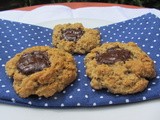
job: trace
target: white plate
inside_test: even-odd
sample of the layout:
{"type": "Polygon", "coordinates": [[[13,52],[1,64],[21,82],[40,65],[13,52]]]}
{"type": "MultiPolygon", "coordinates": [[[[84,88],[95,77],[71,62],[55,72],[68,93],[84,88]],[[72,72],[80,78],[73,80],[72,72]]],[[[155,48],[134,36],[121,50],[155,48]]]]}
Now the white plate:
{"type": "MultiPolygon", "coordinates": [[[[69,120],[73,119],[80,120],[84,119],[91,120],[100,120],[104,119],[113,120],[119,119],[117,120],[136,120],[140,119],[145,120],[152,120],[150,119],[156,120],[160,120],[160,101],[158,100],[153,100],[151,101],[143,102],[125,105],[119,105],[102,107],[88,108],[84,108],[64,109],[48,109],[32,108],[19,106],[15,106],[3,104],[0,104],[0,120],[55,120],[69,120]]],[[[57,24],[72,23],[79,22],[83,23],[85,27],[93,28],[99,26],[108,25],[112,23],[111,21],[98,20],[86,19],[66,19],[62,20],[50,21],[36,24],[45,27],[52,28],[57,24]]]]}

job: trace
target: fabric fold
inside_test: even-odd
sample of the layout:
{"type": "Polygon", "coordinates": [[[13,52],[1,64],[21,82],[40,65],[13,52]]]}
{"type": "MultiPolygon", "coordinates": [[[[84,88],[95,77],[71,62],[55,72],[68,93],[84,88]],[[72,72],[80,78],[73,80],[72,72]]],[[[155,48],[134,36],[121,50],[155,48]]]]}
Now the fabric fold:
{"type": "Polygon", "coordinates": [[[76,107],[83,106],[81,107],[103,106],[132,103],[149,100],[160,98],[160,46],[159,47],[160,41],[160,19],[156,16],[150,13],[132,19],[111,25],[95,28],[100,31],[101,37],[101,43],[112,42],[129,42],[131,41],[137,43],[139,47],[143,49],[154,61],[156,68],[157,75],[155,79],[151,80],[146,90],[140,93],[135,94],[131,95],[115,95],[110,93],[105,90],[95,90],[91,88],[90,83],[90,79],[86,75],[84,62],[83,62],[85,55],[74,55],[77,64],[78,70],[78,78],[70,85],[66,89],[59,93],[49,98],[40,97],[32,96],[28,98],[24,99],[19,97],[15,92],[12,86],[13,82],[13,79],[8,77],[5,72],[5,63],[16,54],[20,52],[26,48],[34,46],[52,46],[52,31],[54,30],[38,26],[16,22],[0,19],[0,72],[0,102],[9,104],[25,106],[38,107],[53,108],[72,107],[76,107]]]}

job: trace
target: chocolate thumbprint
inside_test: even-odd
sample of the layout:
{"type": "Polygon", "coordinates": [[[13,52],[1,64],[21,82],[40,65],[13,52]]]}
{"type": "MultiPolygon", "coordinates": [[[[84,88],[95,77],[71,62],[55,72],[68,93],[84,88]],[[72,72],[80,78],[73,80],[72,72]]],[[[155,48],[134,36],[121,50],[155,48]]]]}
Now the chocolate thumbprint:
{"type": "Polygon", "coordinates": [[[50,67],[50,63],[47,52],[39,51],[34,51],[30,53],[26,53],[21,56],[17,64],[17,69],[22,73],[26,75],[29,75],[42,70],[45,68],[50,67]]]}
{"type": "Polygon", "coordinates": [[[117,46],[118,47],[113,47],[108,49],[106,53],[98,54],[97,53],[96,59],[98,63],[103,64],[113,64],[119,61],[123,61],[124,62],[130,58],[131,58],[132,53],[128,50],[126,50],[117,46]]]}
{"type": "Polygon", "coordinates": [[[81,37],[84,33],[84,31],[83,30],[79,28],[77,29],[76,29],[71,28],[67,29],[60,31],[62,32],[61,39],[64,39],[70,41],[74,41],[75,42],[81,38],[81,37]]]}

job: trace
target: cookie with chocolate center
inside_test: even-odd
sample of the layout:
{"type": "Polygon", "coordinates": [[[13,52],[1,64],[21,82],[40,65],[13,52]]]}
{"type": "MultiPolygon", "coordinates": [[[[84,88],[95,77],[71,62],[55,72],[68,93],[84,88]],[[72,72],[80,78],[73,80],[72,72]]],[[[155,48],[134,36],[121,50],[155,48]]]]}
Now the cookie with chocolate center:
{"type": "Polygon", "coordinates": [[[87,75],[91,78],[91,83],[90,81],[91,86],[95,89],[100,89],[104,88],[108,89],[111,93],[118,94],[124,94],[122,95],[128,94],[132,94],[143,91],[147,86],[150,80],[156,76],[153,60],[144,52],[134,43],[133,42],[125,43],[116,42],[112,42],[110,43],[106,43],[101,46],[94,49],[89,53],[86,55],[85,59],[86,71],[87,75]]]}
{"type": "Polygon", "coordinates": [[[77,75],[77,71],[76,64],[72,55],[56,48],[52,48],[45,46],[35,46],[37,47],[28,48],[20,53],[17,54],[7,62],[5,66],[6,72],[8,75],[14,79],[13,86],[16,92],[20,97],[25,98],[30,96],[31,95],[36,95],[40,96],[49,97],[53,95],[58,92],[62,91],[68,85],[75,80],[77,75]]]}
{"type": "Polygon", "coordinates": [[[98,46],[99,46],[100,42],[100,34],[98,30],[94,29],[86,28],[80,23],[76,23],[74,24],[69,24],[57,25],[54,27],[53,34],[53,45],[58,48],[66,51],[71,53],[75,53],[84,54],[89,52],[94,48],[98,46]]]}

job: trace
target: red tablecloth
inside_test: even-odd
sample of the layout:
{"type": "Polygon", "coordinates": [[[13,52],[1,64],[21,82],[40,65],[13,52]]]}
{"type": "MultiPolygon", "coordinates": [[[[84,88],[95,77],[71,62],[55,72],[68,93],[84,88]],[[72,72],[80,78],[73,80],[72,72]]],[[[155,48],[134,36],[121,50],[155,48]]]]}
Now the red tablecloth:
{"type": "Polygon", "coordinates": [[[141,8],[138,6],[128,5],[120,4],[106,3],[91,2],[73,2],[69,3],[63,3],[49,4],[37,5],[28,7],[18,8],[18,10],[32,10],[39,7],[47,5],[64,5],[74,9],[76,8],[89,7],[98,7],[113,6],[119,6],[127,8],[141,8]]]}

